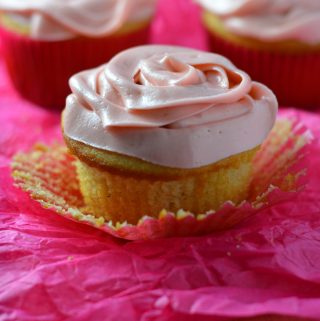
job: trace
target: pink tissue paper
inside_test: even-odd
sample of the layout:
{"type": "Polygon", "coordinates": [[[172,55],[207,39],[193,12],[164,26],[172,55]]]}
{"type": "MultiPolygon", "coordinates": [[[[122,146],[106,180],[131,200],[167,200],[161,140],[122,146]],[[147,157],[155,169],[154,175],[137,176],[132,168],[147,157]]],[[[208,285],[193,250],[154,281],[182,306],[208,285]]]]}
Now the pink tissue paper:
{"type": "MultiPolygon", "coordinates": [[[[320,114],[300,111],[293,108],[282,111],[282,116],[295,118],[311,130],[315,138],[308,157],[309,164],[308,181],[304,189],[294,198],[266,208],[244,222],[229,230],[198,237],[182,237],[132,242],[116,238],[92,227],[75,223],[44,209],[27,194],[14,187],[10,172],[10,163],[15,152],[28,152],[36,142],[50,144],[61,141],[59,115],[24,101],[12,90],[0,59],[0,298],[0,320],[44,321],[65,320],[142,320],[177,321],[282,320],[320,320],[320,142],[320,114]]],[[[182,0],[166,0],[159,3],[159,13],[154,26],[154,41],[206,48],[196,8],[192,4],[182,0]]]]}

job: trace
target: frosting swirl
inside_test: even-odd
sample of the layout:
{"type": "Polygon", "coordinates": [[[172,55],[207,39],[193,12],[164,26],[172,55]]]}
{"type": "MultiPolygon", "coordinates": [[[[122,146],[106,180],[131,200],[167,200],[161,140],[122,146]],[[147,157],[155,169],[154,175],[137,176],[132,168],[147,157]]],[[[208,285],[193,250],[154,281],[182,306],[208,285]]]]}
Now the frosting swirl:
{"type": "Polygon", "coordinates": [[[277,110],[277,101],[271,91],[261,84],[253,82],[245,72],[239,70],[228,60],[222,56],[186,48],[167,46],[143,46],[127,50],[114,57],[109,63],[98,68],[80,73],[71,78],[70,85],[73,93],[68,97],[64,117],[64,132],[68,137],[95,147],[135,157],[160,165],[181,168],[193,168],[203,166],[258,146],[266,137],[273,126],[277,110]]]}
{"type": "Polygon", "coordinates": [[[131,22],[149,20],[154,11],[156,0],[55,0],[48,0],[44,1],[34,0],[0,0],[0,10],[9,13],[11,17],[21,24],[26,25],[30,27],[30,36],[33,38],[47,40],[60,40],[72,38],[77,36],[102,37],[113,33],[120,29],[126,22],[131,22]]]}
{"type": "Polygon", "coordinates": [[[231,0],[195,0],[209,11],[219,16],[222,20],[227,29],[238,35],[250,37],[261,40],[268,41],[297,40],[309,44],[318,44],[320,41],[320,0],[231,0]]]}

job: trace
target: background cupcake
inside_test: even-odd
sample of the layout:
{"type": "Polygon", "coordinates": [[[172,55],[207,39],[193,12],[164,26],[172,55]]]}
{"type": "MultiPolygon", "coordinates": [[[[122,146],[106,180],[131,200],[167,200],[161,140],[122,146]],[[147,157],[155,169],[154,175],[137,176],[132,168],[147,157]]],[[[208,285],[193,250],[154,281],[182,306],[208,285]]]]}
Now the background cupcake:
{"type": "Polygon", "coordinates": [[[214,1],[206,0],[196,0],[204,9],[203,22],[208,31],[211,50],[227,56],[238,66],[244,69],[254,78],[268,85],[276,94],[281,105],[311,107],[320,106],[320,101],[317,84],[320,72],[320,2],[316,0],[299,1],[295,0],[218,0],[214,1]]]}
{"type": "Polygon", "coordinates": [[[1,35],[3,43],[3,52],[14,86],[27,99],[44,106],[62,108],[65,103],[65,97],[69,94],[68,80],[70,76],[77,72],[106,62],[116,53],[132,46],[148,43],[149,27],[155,8],[155,0],[137,0],[133,1],[119,0],[50,0],[46,1],[30,0],[2,0],[0,4],[1,20],[1,35]]]}
{"type": "Polygon", "coordinates": [[[69,148],[78,158],[77,167],[81,190],[89,213],[114,221],[136,223],[145,215],[157,217],[162,209],[175,212],[182,209],[196,213],[217,209],[228,200],[238,203],[247,198],[253,157],[273,126],[277,110],[277,100],[267,87],[252,81],[248,75],[235,67],[230,61],[219,55],[180,47],[160,46],[143,46],[127,50],[117,55],[107,64],[95,69],[83,72],[71,78],[70,82],[73,94],[68,97],[62,121],[65,140],[69,148]]]}

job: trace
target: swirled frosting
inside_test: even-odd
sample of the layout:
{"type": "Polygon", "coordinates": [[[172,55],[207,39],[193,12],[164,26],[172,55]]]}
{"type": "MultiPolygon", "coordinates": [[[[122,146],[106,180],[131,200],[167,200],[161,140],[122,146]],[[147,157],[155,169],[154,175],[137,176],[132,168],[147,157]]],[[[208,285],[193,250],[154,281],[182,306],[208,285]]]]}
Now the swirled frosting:
{"type": "Polygon", "coordinates": [[[246,36],[261,40],[268,41],[297,40],[309,44],[316,44],[320,43],[320,0],[213,0],[195,0],[209,11],[219,16],[222,20],[227,29],[238,35],[246,36]]]}
{"type": "Polygon", "coordinates": [[[271,91],[263,85],[252,81],[246,73],[238,69],[228,60],[220,55],[179,47],[153,45],[133,48],[118,54],[109,63],[98,68],[80,73],[72,77],[70,81],[72,93],[67,99],[66,108],[63,115],[64,133],[67,137],[97,148],[135,157],[155,164],[177,168],[195,168],[210,164],[238,153],[252,149],[262,143],[274,125],[278,105],[275,97],[271,91]]]}
{"type": "Polygon", "coordinates": [[[127,22],[142,21],[150,18],[155,8],[155,0],[45,0],[0,0],[0,10],[10,14],[11,18],[17,21],[17,22],[30,28],[30,37],[45,40],[60,40],[72,38],[78,36],[100,37],[112,34],[117,31],[127,22]]]}

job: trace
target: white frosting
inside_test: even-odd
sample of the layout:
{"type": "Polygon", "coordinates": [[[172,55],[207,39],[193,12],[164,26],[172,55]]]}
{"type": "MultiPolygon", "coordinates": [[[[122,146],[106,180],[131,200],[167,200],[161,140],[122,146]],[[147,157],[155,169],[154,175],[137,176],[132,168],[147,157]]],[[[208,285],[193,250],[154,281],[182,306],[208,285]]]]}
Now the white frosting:
{"type": "Polygon", "coordinates": [[[119,30],[125,23],[143,21],[150,19],[154,12],[155,8],[155,0],[48,0],[44,1],[34,0],[0,0],[0,11],[5,12],[15,21],[30,29],[30,36],[35,39],[54,41],[68,39],[79,36],[100,37],[109,35],[119,30]]]}
{"type": "Polygon", "coordinates": [[[320,43],[320,0],[195,0],[207,10],[219,16],[227,28],[231,31],[236,34],[266,41],[298,40],[305,43],[312,44],[320,43]]]}
{"type": "Polygon", "coordinates": [[[178,168],[194,168],[204,166],[256,147],[262,143],[274,125],[278,106],[275,96],[267,87],[252,81],[248,75],[234,66],[231,62],[222,56],[186,48],[167,46],[141,46],[124,51],[113,58],[109,63],[98,68],[80,73],[71,78],[70,83],[73,94],[68,97],[66,108],[63,115],[64,133],[69,138],[97,148],[135,157],[155,164],[178,168]]]}

